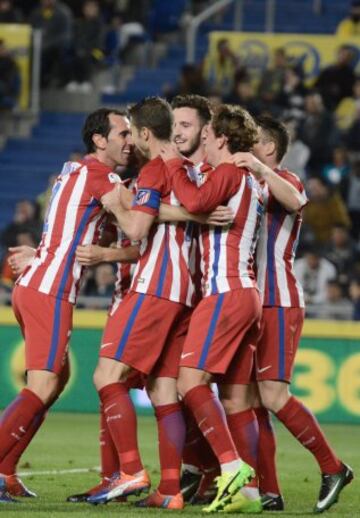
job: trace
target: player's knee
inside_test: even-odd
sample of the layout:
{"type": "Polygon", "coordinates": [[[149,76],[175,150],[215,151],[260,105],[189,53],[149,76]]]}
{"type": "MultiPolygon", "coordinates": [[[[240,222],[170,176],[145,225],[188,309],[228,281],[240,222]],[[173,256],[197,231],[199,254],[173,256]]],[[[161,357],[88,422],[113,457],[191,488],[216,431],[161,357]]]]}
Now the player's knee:
{"type": "Polygon", "coordinates": [[[279,382],[269,381],[264,381],[259,384],[260,394],[262,403],[264,407],[271,411],[275,413],[279,411],[285,404],[289,396],[288,388],[287,384],[279,382]]]}
{"type": "Polygon", "coordinates": [[[244,411],[250,408],[248,402],[240,398],[236,398],[222,397],[220,395],[220,400],[224,409],[226,414],[232,414],[244,411]]]}
{"type": "Polygon", "coordinates": [[[28,376],[27,388],[33,392],[42,400],[45,405],[50,405],[57,398],[58,390],[58,377],[55,373],[47,372],[45,376],[28,376]]]}
{"type": "Polygon", "coordinates": [[[93,376],[93,382],[97,391],[98,391],[104,386],[107,384],[105,380],[105,376],[103,370],[98,366],[95,370],[93,376]]]}

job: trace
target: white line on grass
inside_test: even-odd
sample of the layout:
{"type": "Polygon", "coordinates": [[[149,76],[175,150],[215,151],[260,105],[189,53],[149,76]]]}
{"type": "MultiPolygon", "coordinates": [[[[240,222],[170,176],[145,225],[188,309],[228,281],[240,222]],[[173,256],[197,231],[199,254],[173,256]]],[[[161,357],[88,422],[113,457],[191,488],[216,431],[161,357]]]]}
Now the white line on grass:
{"type": "Polygon", "coordinates": [[[68,474],[85,473],[95,471],[99,473],[100,469],[97,465],[96,467],[88,468],[78,468],[70,469],[58,470],[36,471],[23,471],[18,473],[19,476],[24,477],[28,476],[49,475],[57,475],[68,474]]]}

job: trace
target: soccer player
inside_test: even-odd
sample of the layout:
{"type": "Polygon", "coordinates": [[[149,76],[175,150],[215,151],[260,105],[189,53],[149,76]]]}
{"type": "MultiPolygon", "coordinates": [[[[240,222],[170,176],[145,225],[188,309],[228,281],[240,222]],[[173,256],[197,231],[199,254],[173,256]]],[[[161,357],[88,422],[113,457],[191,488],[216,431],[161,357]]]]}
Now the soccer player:
{"type": "MultiPolygon", "coordinates": [[[[116,165],[127,165],[131,150],[131,138],[128,119],[120,112],[115,110],[99,109],[88,116],[83,129],[83,139],[89,154],[84,160],[77,162],[66,162],[55,183],[44,226],[42,238],[34,259],[19,278],[13,292],[13,308],[25,339],[25,359],[27,375],[27,385],[3,413],[0,422],[0,463],[4,461],[14,448],[21,448],[20,454],[25,450],[43,420],[46,413],[57,397],[61,388],[61,375],[66,367],[67,350],[72,328],[72,312],[83,270],[74,257],[78,244],[88,244],[96,242],[99,236],[99,229],[105,214],[102,205],[104,195],[112,191],[118,179],[112,172],[116,165]]],[[[0,502],[12,501],[7,492],[4,478],[0,476],[0,502]]]]}
{"type": "MultiPolygon", "coordinates": [[[[254,121],[246,111],[238,107],[222,105],[217,110],[207,131],[206,142],[207,159],[216,169],[199,189],[189,180],[181,159],[174,157],[174,152],[167,146],[161,155],[165,158],[174,191],[180,202],[191,212],[208,212],[224,201],[235,213],[233,224],[225,228],[210,227],[202,232],[203,298],[194,311],[181,357],[178,388],[185,404],[193,414],[199,427],[211,446],[219,461],[222,475],[217,479],[218,494],[205,511],[225,511],[232,498],[254,475],[254,470],[240,459],[226,422],[222,407],[213,394],[208,384],[213,374],[226,374],[231,363],[233,370],[240,369],[239,354],[256,340],[261,309],[253,267],[253,256],[262,209],[257,183],[250,173],[231,164],[232,156],[237,151],[251,149],[257,139],[257,129],[254,121]]],[[[249,512],[261,512],[260,498],[249,501],[245,497],[243,509],[249,512]]]]}
{"type": "Polygon", "coordinates": [[[304,301],[302,289],[296,279],[293,268],[293,263],[302,220],[301,211],[307,200],[303,185],[295,174],[281,168],[280,164],[288,145],[288,134],[283,124],[269,117],[258,118],[260,137],[253,149],[253,153],[239,153],[234,158],[236,165],[250,169],[263,185],[266,212],[265,219],[261,228],[257,251],[257,280],[262,297],[263,309],[261,324],[261,335],[256,347],[256,374],[261,400],[264,407],[256,410],[260,427],[259,455],[260,479],[264,476],[264,482],[268,485],[263,502],[264,508],[281,510],[283,505],[276,477],[275,456],[275,442],[267,410],[272,411],[298,441],[313,454],[319,465],[322,475],[321,487],[318,501],[315,507],[315,512],[322,512],[332,506],[338,499],[340,493],[345,485],[351,482],[353,473],[350,467],[341,462],[329,445],[315,417],[300,401],[291,394],[289,385],[291,381],[295,357],[304,320],[304,301]]]}

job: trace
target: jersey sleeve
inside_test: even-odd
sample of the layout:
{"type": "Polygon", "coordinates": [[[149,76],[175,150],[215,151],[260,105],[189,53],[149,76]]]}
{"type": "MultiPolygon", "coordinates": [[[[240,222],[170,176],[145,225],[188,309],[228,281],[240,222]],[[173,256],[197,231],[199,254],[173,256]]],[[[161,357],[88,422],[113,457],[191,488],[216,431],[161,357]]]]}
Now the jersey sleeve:
{"type": "Polygon", "coordinates": [[[110,171],[104,168],[99,168],[92,166],[88,166],[89,176],[89,180],[88,189],[93,197],[100,202],[102,197],[109,192],[111,192],[118,183],[121,183],[121,179],[117,174],[110,171]]]}
{"type": "Polygon", "coordinates": [[[300,194],[302,199],[302,207],[303,207],[308,203],[308,199],[305,190],[304,186],[301,181],[297,175],[289,171],[285,170],[279,172],[280,176],[285,180],[292,184],[297,190],[300,194]]]}
{"type": "Polygon", "coordinates": [[[156,161],[156,164],[146,164],[141,170],[136,183],[135,188],[132,210],[143,212],[156,216],[159,214],[160,201],[165,189],[164,165],[156,161]]]}
{"type": "Polygon", "coordinates": [[[176,196],[182,205],[191,213],[206,213],[210,212],[233,196],[239,187],[239,178],[238,169],[235,165],[229,164],[222,164],[215,169],[204,184],[198,187],[189,179],[185,168],[181,159],[176,158],[166,162],[166,164],[170,178],[172,188],[176,196]]]}

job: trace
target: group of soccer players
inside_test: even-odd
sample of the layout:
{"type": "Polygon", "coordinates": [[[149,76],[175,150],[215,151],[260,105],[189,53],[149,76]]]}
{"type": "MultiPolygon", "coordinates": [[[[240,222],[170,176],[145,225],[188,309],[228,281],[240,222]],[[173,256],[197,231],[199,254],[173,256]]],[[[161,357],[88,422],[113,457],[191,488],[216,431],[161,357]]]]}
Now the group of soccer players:
{"type": "Polygon", "coordinates": [[[13,308],[25,338],[27,385],[2,414],[0,424],[0,502],[14,502],[13,496],[32,496],[16,475],[16,464],[66,384],[69,374],[68,346],[72,327],[72,312],[85,266],[105,261],[117,262],[117,282],[102,339],[94,380],[100,401],[101,482],[96,487],[68,498],[70,502],[86,501],[95,505],[150,490],[151,482],[141,460],[137,440],[137,419],[128,389],[146,387],[153,406],[158,428],[161,479],[157,489],[134,505],[182,510],[185,501],[205,504],[204,512],[259,513],[263,510],[283,510],[284,504],[277,478],[275,460],[275,438],[268,411],[272,411],[297,440],[313,454],[321,470],[321,490],[314,511],[323,512],[337,501],[342,488],[354,478],[351,468],[340,461],[328,443],[314,416],[288,391],[304,317],[303,294],[292,269],[301,223],[301,210],[307,201],[303,186],[296,175],[280,168],[289,141],[285,126],[268,116],[256,120],[240,106],[221,105],[212,110],[207,98],[194,95],[176,97],[171,106],[162,98],[147,98],[131,107],[128,114],[103,108],[89,115],[82,131],[88,155],[79,162],[66,162],[54,185],[40,244],[36,251],[19,249],[9,261],[20,275],[13,292],[13,308]],[[136,149],[144,162],[131,189],[116,174],[117,167],[127,168],[136,149]],[[211,383],[218,385],[218,398],[214,392],[211,383]]]}

